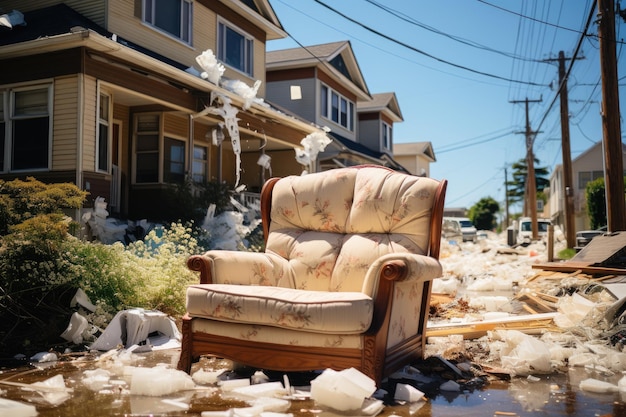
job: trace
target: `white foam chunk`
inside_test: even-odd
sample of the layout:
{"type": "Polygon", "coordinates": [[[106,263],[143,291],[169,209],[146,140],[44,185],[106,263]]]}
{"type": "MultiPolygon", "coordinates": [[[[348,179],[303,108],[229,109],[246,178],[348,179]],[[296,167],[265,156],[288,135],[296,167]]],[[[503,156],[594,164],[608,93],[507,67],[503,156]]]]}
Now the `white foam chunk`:
{"type": "Polygon", "coordinates": [[[350,368],[339,372],[329,369],[327,369],[315,379],[311,381],[311,398],[321,405],[327,406],[340,411],[354,410],[362,407],[364,400],[372,395],[376,390],[376,386],[373,380],[354,368],[350,368]]]}
{"type": "Polygon", "coordinates": [[[194,389],[195,385],[191,377],[183,371],[161,367],[147,368],[133,367],[129,367],[131,372],[131,382],[130,391],[131,395],[136,395],[159,396],[166,395],[174,392],[194,389]]]}
{"type": "Polygon", "coordinates": [[[618,391],[618,385],[613,384],[608,382],[595,379],[591,378],[587,378],[587,379],[580,381],[579,388],[584,391],[599,393],[612,393],[618,391]]]}
{"type": "Polygon", "coordinates": [[[397,383],[395,392],[394,399],[401,401],[411,402],[415,402],[421,400],[425,394],[421,391],[411,385],[407,384],[397,383]]]}
{"type": "Polygon", "coordinates": [[[268,382],[259,384],[236,387],[231,392],[234,394],[240,394],[240,395],[258,398],[259,397],[271,397],[280,394],[285,395],[286,392],[281,382],[268,382]]]}
{"type": "Polygon", "coordinates": [[[0,398],[0,416],[25,417],[33,417],[37,415],[37,411],[35,406],[12,400],[0,398]]]}

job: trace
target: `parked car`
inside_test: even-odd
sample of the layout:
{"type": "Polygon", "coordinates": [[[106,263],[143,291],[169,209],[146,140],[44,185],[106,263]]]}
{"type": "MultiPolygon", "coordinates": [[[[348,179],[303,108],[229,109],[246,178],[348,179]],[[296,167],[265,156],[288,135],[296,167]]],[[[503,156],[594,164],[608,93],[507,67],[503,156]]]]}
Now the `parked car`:
{"type": "MultiPolygon", "coordinates": [[[[517,221],[518,227],[516,240],[518,244],[522,244],[526,245],[531,243],[533,237],[532,230],[532,219],[529,217],[522,217],[517,221]]],[[[537,218],[538,239],[543,239],[547,234],[548,228],[551,224],[551,220],[542,218],[537,218]]]]}
{"type": "Polygon", "coordinates": [[[602,228],[594,230],[588,230],[578,231],[576,234],[576,245],[574,249],[577,251],[581,250],[585,246],[595,237],[601,235],[605,234],[607,231],[607,226],[602,227],[602,228]]]}
{"type": "Polygon", "coordinates": [[[477,230],[468,218],[460,217],[444,217],[443,222],[442,235],[449,240],[459,240],[463,242],[471,241],[472,242],[476,242],[477,238],[477,230]]]}

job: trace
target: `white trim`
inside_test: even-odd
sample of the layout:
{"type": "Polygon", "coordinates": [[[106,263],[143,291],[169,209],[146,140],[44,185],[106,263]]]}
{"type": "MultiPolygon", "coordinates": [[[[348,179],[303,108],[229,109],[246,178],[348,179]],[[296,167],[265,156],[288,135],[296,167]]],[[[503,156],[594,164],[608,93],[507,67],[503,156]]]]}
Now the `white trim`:
{"type": "Polygon", "coordinates": [[[236,25],[220,16],[219,15],[216,28],[216,55],[217,59],[229,68],[247,77],[253,78],[255,77],[254,70],[254,60],[255,38],[247,32],[236,25]],[[223,25],[237,33],[250,42],[250,49],[249,53],[250,59],[249,65],[250,69],[250,74],[238,68],[232,66],[228,64],[220,58],[223,46],[222,44],[224,40],[220,36],[220,25],[223,25]]]}

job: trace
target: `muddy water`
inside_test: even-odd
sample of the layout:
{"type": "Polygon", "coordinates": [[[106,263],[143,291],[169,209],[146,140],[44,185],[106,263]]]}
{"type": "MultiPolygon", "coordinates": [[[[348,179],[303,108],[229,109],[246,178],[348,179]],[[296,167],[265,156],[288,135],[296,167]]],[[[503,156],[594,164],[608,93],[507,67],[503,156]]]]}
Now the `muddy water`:
{"type": "MultiPolygon", "coordinates": [[[[394,415],[424,417],[462,416],[467,417],[502,416],[612,416],[617,417],[626,416],[626,402],[619,393],[597,394],[580,391],[578,387],[581,380],[588,378],[600,379],[616,383],[622,375],[605,376],[583,368],[574,368],[562,373],[541,376],[539,381],[531,382],[526,378],[514,378],[510,381],[492,381],[482,388],[470,392],[437,394],[427,400],[411,404],[385,406],[381,416],[394,415]]],[[[96,362],[82,358],[49,365],[44,369],[28,369],[5,370],[0,375],[1,380],[28,384],[44,380],[58,374],[62,374],[67,387],[72,388],[71,398],[58,406],[52,406],[41,403],[39,395],[14,386],[0,385],[1,397],[32,403],[36,405],[39,417],[132,416],[201,416],[202,411],[218,411],[247,405],[241,402],[224,399],[219,391],[212,387],[160,397],[132,396],[122,389],[106,394],[94,393],[81,383],[84,371],[95,367],[96,362]],[[191,406],[189,410],[183,411],[163,399],[187,402],[191,406]]],[[[322,410],[310,400],[292,402],[288,412],[297,417],[330,416],[335,414],[327,410],[322,410]]],[[[141,361],[133,366],[153,366],[161,362],[174,366],[178,357],[177,349],[140,355],[141,361]]],[[[205,364],[201,362],[194,365],[194,371],[205,364]]]]}

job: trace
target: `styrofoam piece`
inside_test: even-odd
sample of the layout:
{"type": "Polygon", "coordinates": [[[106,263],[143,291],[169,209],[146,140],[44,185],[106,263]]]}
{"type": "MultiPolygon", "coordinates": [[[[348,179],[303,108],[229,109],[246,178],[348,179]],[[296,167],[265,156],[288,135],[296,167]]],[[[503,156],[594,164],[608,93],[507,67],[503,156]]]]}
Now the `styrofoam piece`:
{"type": "Polygon", "coordinates": [[[269,382],[267,383],[257,384],[237,387],[231,390],[231,393],[245,396],[257,398],[262,397],[270,397],[278,395],[285,395],[286,392],[281,382],[269,382]]]}
{"type": "Polygon", "coordinates": [[[91,301],[85,292],[80,287],[76,292],[70,303],[70,307],[74,307],[77,305],[79,305],[93,313],[96,309],[96,307],[91,301]]]}
{"type": "Polygon", "coordinates": [[[229,391],[239,387],[249,386],[250,384],[250,379],[246,378],[242,378],[240,379],[224,380],[219,382],[218,384],[223,391],[229,391]]]}
{"type": "Polygon", "coordinates": [[[223,374],[226,370],[208,371],[203,369],[199,369],[199,370],[193,373],[192,376],[193,381],[197,384],[207,385],[208,384],[217,384],[219,376],[223,374]]]}
{"type": "Polygon", "coordinates": [[[340,411],[354,410],[362,407],[364,400],[372,395],[376,391],[376,386],[373,380],[354,368],[350,368],[338,372],[331,369],[327,369],[321,373],[318,377],[311,381],[311,398],[321,405],[327,406],[340,411]]]}
{"type": "Polygon", "coordinates": [[[167,398],[159,399],[152,396],[134,395],[129,395],[130,403],[130,415],[136,416],[165,415],[169,413],[176,413],[172,415],[184,415],[184,411],[188,410],[195,393],[194,391],[188,391],[175,398],[167,398]]]}
{"type": "Polygon", "coordinates": [[[228,410],[220,411],[202,411],[201,413],[201,417],[232,417],[234,414],[233,408],[228,410]]]}
{"type": "Polygon", "coordinates": [[[38,413],[35,406],[16,401],[3,398],[0,398],[0,416],[23,417],[32,417],[37,416],[38,413]]]}
{"type": "Polygon", "coordinates": [[[619,390],[619,386],[608,382],[599,380],[592,378],[587,379],[583,380],[579,383],[579,388],[584,391],[599,393],[613,393],[619,390]]]}
{"type": "MultiPolygon", "coordinates": [[[[114,349],[119,345],[123,345],[127,348],[145,341],[151,333],[158,332],[166,336],[168,340],[172,340],[181,341],[181,336],[173,320],[165,314],[159,311],[136,308],[118,312],[102,334],[91,346],[91,350],[109,350],[114,349]],[[126,335],[125,341],[121,338],[126,335]]],[[[155,350],[157,346],[155,345],[151,347],[155,350]]]]}
{"type": "Polygon", "coordinates": [[[248,403],[253,407],[261,407],[263,410],[263,412],[281,413],[288,410],[291,404],[291,402],[287,400],[279,398],[266,397],[262,397],[254,400],[248,403]]]}
{"type": "Polygon", "coordinates": [[[85,317],[75,311],[70,318],[70,322],[68,326],[64,332],[60,336],[64,339],[73,343],[78,344],[83,343],[83,338],[82,334],[89,326],[89,322],[85,317]]]}
{"type": "Polygon", "coordinates": [[[421,391],[414,387],[408,384],[397,383],[395,392],[394,399],[401,401],[411,402],[415,402],[421,400],[425,394],[421,391]]]}
{"type": "Polygon", "coordinates": [[[516,330],[498,331],[507,345],[501,351],[501,364],[504,368],[513,370],[519,375],[527,375],[531,373],[547,373],[551,372],[551,353],[548,345],[535,337],[528,335],[516,330]]]}
{"type": "Polygon", "coordinates": [[[35,391],[42,396],[44,401],[51,405],[56,406],[61,404],[71,397],[70,392],[72,390],[66,387],[63,375],[59,374],[43,381],[30,384],[28,387],[21,388],[28,391],[35,391]]]}
{"type": "Polygon", "coordinates": [[[99,391],[103,389],[105,385],[108,385],[110,380],[111,375],[110,372],[104,369],[96,369],[92,370],[87,370],[83,372],[84,377],[82,380],[83,384],[88,388],[93,391],[99,391]]]}
{"type": "Polygon", "coordinates": [[[131,395],[160,396],[173,393],[178,391],[191,390],[196,387],[191,377],[183,371],[161,367],[147,368],[131,367],[131,378],[130,391],[131,395]]]}
{"type": "Polygon", "coordinates": [[[34,355],[29,359],[32,360],[30,361],[43,363],[44,362],[54,362],[58,360],[58,359],[57,355],[53,352],[38,352],[38,353],[34,355]]]}
{"type": "Polygon", "coordinates": [[[452,380],[448,380],[440,385],[440,387],[439,387],[441,391],[455,392],[459,392],[460,390],[460,385],[454,381],[452,380]]]}

